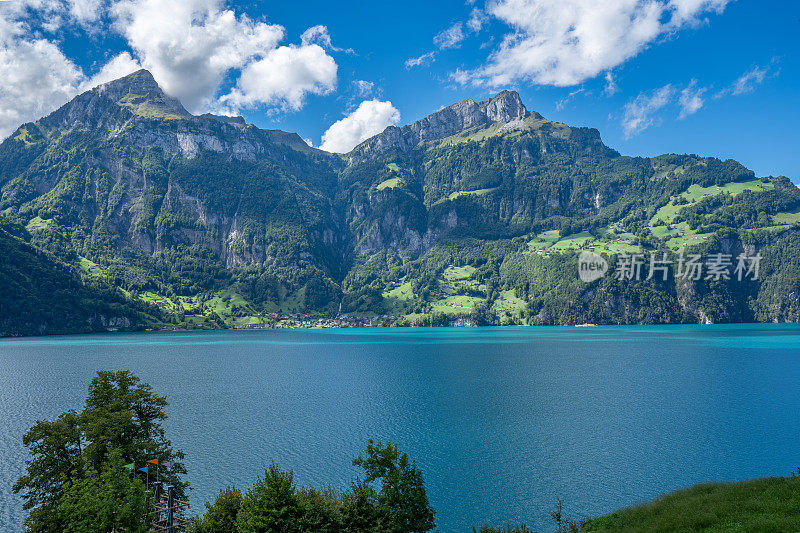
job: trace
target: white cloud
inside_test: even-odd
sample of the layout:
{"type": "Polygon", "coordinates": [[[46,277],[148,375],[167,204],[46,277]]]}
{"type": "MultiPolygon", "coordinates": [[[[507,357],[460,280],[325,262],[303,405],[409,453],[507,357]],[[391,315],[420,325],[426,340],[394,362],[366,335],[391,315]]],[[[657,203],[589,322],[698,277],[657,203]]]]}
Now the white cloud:
{"type": "Polygon", "coordinates": [[[256,21],[225,8],[222,0],[189,0],[166,2],[162,0],[118,0],[112,11],[117,20],[116,27],[126,38],[144,67],[150,70],[165,91],[181,100],[188,109],[195,112],[211,110],[226,113],[237,112],[243,108],[265,105],[287,110],[299,110],[304,104],[306,96],[327,94],[336,87],[338,65],[325,49],[339,50],[332,45],[327,28],[320,25],[309,28],[302,34],[300,45],[277,46],[286,34],[282,26],[256,21]],[[231,77],[237,81],[227,94],[219,95],[223,82],[231,77]]]}
{"type": "Polygon", "coordinates": [[[619,88],[615,78],[611,71],[606,72],[604,77],[606,82],[603,93],[607,96],[612,96],[618,92],[619,88]]]}
{"type": "Polygon", "coordinates": [[[372,94],[375,89],[374,83],[364,80],[354,80],[353,83],[356,92],[356,96],[363,98],[368,96],[372,94]]]}
{"type": "Polygon", "coordinates": [[[335,47],[332,43],[327,27],[322,25],[319,25],[308,28],[301,36],[301,41],[302,45],[317,44],[325,49],[329,49],[336,52],[341,52],[354,53],[353,49],[346,49],[335,47]]]}
{"type": "Polygon", "coordinates": [[[406,69],[409,69],[420,66],[426,66],[435,61],[435,52],[431,51],[424,54],[418,57],[414,58],[410,58],[405,61],[405,65],[406,69]]]}
{"type": "Polygon", "coordinates": [[[333,48],[330,36],[326,26],[320,25],[316,25],[305,30],[301,36],[301,41],[302,45],[317,44],[324,48],[333,48]]]}
{"type": "Polygon", "coordinates": [[[711,98],[718,99],[730,95],[739,96],[751,93],[767,79],[777,77],[780,73],[780,69],[778,65],[779,59],[774,57],[771,62],[764,66],[756,66],[739,76],[734,82],[715,93],[711,98]]]}
{"type": "Polygon", "coordinates": [[[299,110],[303,105],[307,94],[326,94],[332,91],[336,85],[338,68],[332,57],[328,55],[322,47],[316,44],[305,44],[300,46],[282,46],[268,52],[263,58],[249,64],[243,69],[235,88],[228,94],[221,98],[221,102],[236,108],[261,105],[276,106],[286,110],[299,110]]]}
{"type": "Polygon", "coordinates": [[[563,110],[572,99],[576,96],[584,92],[584,88],[579,88],[578,90],[572,91],[566,96],[557,101],[555,105],[556,109],[559,111],[563,110]]]}
{"type": "Polygon", "coordinates": [[[299,110],[308,94],[326,94],[334,89],[337,79],[337,64],[325,49],[335,50],[326,26],[315,26],[302,33],[300,45],[278,46],[286,33],[282,26],[253,20],[226,7],[224,0],[16,0],[12,2],[0,2],[0,122],[0,136],[4,137],[21,123],[39,118],[66,102],[80,91],[125,75],[140,68],[148,68],[167,93],[179,98],[190,111],[199,112],[212,110],[231,113],[243,107],[265,104],[287,110],[299,110]],[[44,37],[49,32],[60,31],[65,23],[116,32],[127,41],[130,50],[120,52],[91,77],[61,52],[58,42],[44,37]],[[223,86],[230,82],[234,86],[226,95],[220,96],[223,86]],[[102,25],[111,20],[111,28],[102,25]]]}
{"type": "Polygon", "coordinates": [[[473,32],[479,32],[488,22],[488,17],[485,11],[481,9],[477,8],[473,8],[471,12],[470,17],[467,22],[467,27],[473,32]]]}
{"type": "Polygon", "coordinates": [[[24,16],[28,11],[35,12],[42,21],[42,27],[49,32],[58,31],[66,21],[71,21],[85,27],[90,23],[97,21],[107,0],[16,0],[6,1],[0,0],[0,16],[4,15],[16,19],[24,16]]]}
{"type": "Polygon", "coordinates": [[[520,79],[543,85],[566,86],[578,84],[627,61],[661,37],[671,34],[688,25],[697,25],[707,13],[721,12],[730,0],[606,0],[602,1],[570,0],[496,0],[489,3],[487,9],[489,14],[510,26],[511,30],[490,55],[486,64],[471,71],[462,71],[459,79],[478,85],[496,86],[507,85],[520,79]]]}
{"type": "Polygon", "coordinates": [[[125,37],[144,67],[148,69],[167,92],[181,100],[188,109],[198,111],[206,110],[230,69],[242,68],[257,56],[273,50],[284,36],[284,27],[253,21],[244,15],[238,16],[232,11],[223,9],[221,0],[192,0],[174,1],[152,0],[120,0],[112,8],[116,29],[125,37]]]}
{"type": "Polygon", "coordinates": [[[761,84],[766,78],[768,74],[768,68],[755,67],[741,76],[734,82],[731,90],[733,95],[740,95],[749,93],[754,91],[756,86],[761,84]]]}
{"type": "Polygon", "coordinates": [[[433,40],[434,44],[440,49],[457,48],[465,38],[465,35],[463,29],[463,23],[458,22],[436,35],[433,40]]]}
{"type": "Polygon", "coordinates": [[[697,87],[697,80],[692,80],[689,86],[683,89],[680,94],[679,101],[681,109],[678,119],[683,119],[699,111],[704,105],[703,95],[707,90],[707,88],[701,87],[697,87]]]}
{"type": "Polygon", "coordinates": [[[87,90],[108,82],[118,79],[134,72],[142,68],[138,61],[133,58],[129,52],[122,52],[113,58],[102,67],[100,71],[89,79],[82,83],[81,90],[87,90]]]}
{"type": "Polygon", "coordinates": [[[103,6],[103,0],[67,0],[69,14],[72,19],[82,23],[88,23],[96,21],[100,16],[101,10],[103,6]]]}
{"type": "Polygon", "coordinates": [[[320,148],[329,152],[342,153],[348,152],[361,142],[381,132],[388,126],[397,124],[400,120],[400,112],[394,107],[390,101],[368,100],[361,103],[355,111],[331,125],[322,136],[322,143],[320,148]]]}
{"type": "Polygon", "coordinates": [[[640,133],[649,127],[656,123],[655,113],[669,104],[673,97],[674,93],[674,88],[670,85],[666,85],[649,93],[641,93],[636,98],[625,105],[623,111],[622,127],[626,140],[640,133]]]}
{"type": "MultiPolygon", "coordinates": [[[[626,104],[623,109],[622,127],[626,138],[630,138],[650,127],[660,122],[659,113],[666,106],[675,104],[679,110],[677,119],[682,120],[702,110],[706,104],[707,95],[713,87],[699,85],[698,79],[692,79],[687,86],[677,88],[670,84],[650,92],[640,93],[637,97],[626,104]]],[[[771,65],[764,67],[756,67],[746,72],[728,86],[710,95],[712,99],[717,99],[727,96],[736,96],[752,92],[760,84],[770,77],[777,76],[779,72],[773,65],[778,61],[774,59],[771,65]]]]}
{"type": "Polygon", "coordinates": [[[63,54],[56,44],[45,39],[30,39],[25,37],[26,30],[23,24],[3,16],[4,12],[0,10],[0,70],[3,74],[0,86],[0,139],[5,138],[23,123],[37,119],[65,103],[76,94],[77,87],[83,80],[83,75],[78,67],[63,54]]]}

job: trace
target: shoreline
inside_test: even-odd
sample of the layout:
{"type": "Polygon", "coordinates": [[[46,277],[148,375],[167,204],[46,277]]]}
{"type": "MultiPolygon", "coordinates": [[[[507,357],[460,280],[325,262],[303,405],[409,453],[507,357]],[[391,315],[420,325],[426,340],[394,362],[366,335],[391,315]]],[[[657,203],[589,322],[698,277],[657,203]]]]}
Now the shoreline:
{"type": "Polygon", "coordinates": [[[800,322],[729,322],[727,323],[694,323],[648,324],[593,324],[589,327],[582,324],[567,324],[533,325],[524,324],[456,326],[377,325],[329,326],[312,327],[298,326],[231,327],[224,328],[149,329],[145,328],[45,334],[37,335],[0,335],[0,344],[6,340],[41,339],[59,337],[104,336],[139,334],[155,334],[217,332],[237,332],[248,331],[252,332],[303,331],[336,331],[359,330],[399,330],[409,331],[432,330],[490,330],[519,329],[523,328],[532,330],[559,329],[574,331],[603,331],[613,328],[672,328],[676,329],[687,328],[722,328],[744,326],[782,327],[791,326],[800,327],[800,322]]]}

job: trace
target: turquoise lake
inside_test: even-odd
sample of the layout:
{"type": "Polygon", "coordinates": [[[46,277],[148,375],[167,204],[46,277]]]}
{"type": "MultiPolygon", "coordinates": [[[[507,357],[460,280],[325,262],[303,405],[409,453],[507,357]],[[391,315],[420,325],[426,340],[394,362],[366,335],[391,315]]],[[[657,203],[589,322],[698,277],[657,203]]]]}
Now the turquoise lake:
{"type": "Polygon", "coordinates": [[[722,325],[718,326],[480,328],[285,330],[117,334],[0,340],[0,532],[22,531],[24,515],[19,499],[9,491],[28,457],[20,437],[36,419],[53,418],[68,408],[81,409],[89,381],[97,370],[130,369],[169,400],[168,438],[186,453],[193,512],[202,512],[204,502],[229,483],[247,489],[272,460],[294,472],[298,484],[321,483],[344,489],[359,472],[350,462],[363,451],[368,438],[394,442],[421,466],[441,532],[469,531],[473,524],[519,522],[544,530],[553,530],[548,517],[558,496],[571,517],[602,514],[697,482],[792,474],[800,465],[800,325],[722,325]]]}

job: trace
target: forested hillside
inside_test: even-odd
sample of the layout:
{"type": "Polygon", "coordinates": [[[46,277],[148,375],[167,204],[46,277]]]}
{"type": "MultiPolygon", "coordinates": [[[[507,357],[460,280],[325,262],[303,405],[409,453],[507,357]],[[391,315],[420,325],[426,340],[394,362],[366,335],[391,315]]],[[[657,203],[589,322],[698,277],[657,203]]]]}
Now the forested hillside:
{"type": "Polygon", "coordinates": [[[164,94],[146,70],[86,92],[39,122],[25,124],[0,145],[0,219],[15,235],[2,231],[0,332],[4,335],[94,330],[111,327],[187,328],[309,323],[484,324],[654,323],[799,320],[800,316],[799,226],[800,190],[786,177],[759,177],[735,161],[688,155],[625,157],[604,145],[597,130],[556,123],[526,109],[516,93],[505,91],[486,101],[464,100],[403,128],[391,127],[342,156],[311,148],[296,134],[257,128],[236,117],[189,114],[178,101],[164,94]],[[681,253],[763,256],[759,279],[678,279],[671,271],[666,279],[617,279],[610,275],[586,284],[577,278],[577,253],[589,249],[615,264],[629,253],[678,259],[681,253]],[[65,313],[55,313],[32,273],[55,280],[63,294],[78,293],[65,313]]]}

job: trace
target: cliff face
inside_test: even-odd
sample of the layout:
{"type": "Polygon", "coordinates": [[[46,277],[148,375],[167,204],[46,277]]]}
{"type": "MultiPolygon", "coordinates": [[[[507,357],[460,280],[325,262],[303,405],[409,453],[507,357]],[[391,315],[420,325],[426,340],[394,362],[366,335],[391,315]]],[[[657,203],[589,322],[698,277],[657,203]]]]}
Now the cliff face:
{"type": "Polygon", "coordinates": [[[331,217],[329,200],[336,183],[335,171],[341,164],[336,156],[311,148],[298,135],[248,126],[241,117],[191,116],[177,100],[165,94],[146,70],[89,90],[39,122],[24,125],[0,147],[2,206],[34,214],[43,220],[63,220],[67,233],[96,234],[99,228],[106,236],[102,245],[108,252],[133,247],[151,255],[178,246],[200,245],[211,249],[228,268],[272,260],[288,252],[270,244],[269,234],[276,227],[289,225],[298,236],[300,252],[317,257],[322,268],[334,270],[339,266],[331,263],[332,248],[340,245],[335,217],[331,217]]]}
{"type": "Polygon", "coordinates": [[[519,122],[529,116],[542,117],[537,113],[531,113],[527,111],[518,94],[512,91],[503,91],[490,99],[479,102],[469,99],[453,104],[409,125],[401,127],[390,126],[382,133],[357,146],[347,157],[352,165],[394,151],[405,152],[413,149],[422,143],[439,140],[472,128],[486,126],[493,123],[502,123],[519,122]]]}

